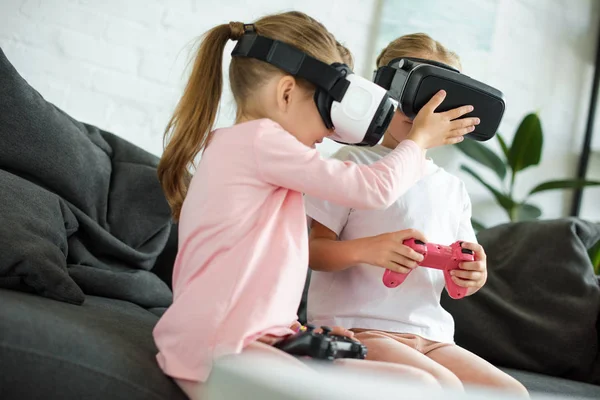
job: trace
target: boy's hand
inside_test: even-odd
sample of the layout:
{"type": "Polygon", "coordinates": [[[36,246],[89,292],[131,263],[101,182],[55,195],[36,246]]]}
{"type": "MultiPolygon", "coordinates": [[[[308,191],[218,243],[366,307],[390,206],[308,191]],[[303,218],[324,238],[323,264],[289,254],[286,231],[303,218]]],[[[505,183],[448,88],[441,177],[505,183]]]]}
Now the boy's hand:
{"type": "Polygon", "coordinates": [[[471,262],[465,262],[461,263],[458,269],[451,272],[452,280],[459,286],[467,288],[467,296],[471,295],[478,291],[486,283],[487,277],[487,267],[485,251],[481,245],[474,243],[462,242],[462,248],[473,250],[475,261],[471,262]]]}
{"type": "Polygon", "coordinates": [[[427,241],[424,235],[418,231],[409,229],[400,231],[378,235],[357,240],[358,251],[360,262],[391,270],[395,272],[406,274],[416,267],[423,260],[423,256],[402,243],[406,240],[412,238],[426,242],[427,241]]]}

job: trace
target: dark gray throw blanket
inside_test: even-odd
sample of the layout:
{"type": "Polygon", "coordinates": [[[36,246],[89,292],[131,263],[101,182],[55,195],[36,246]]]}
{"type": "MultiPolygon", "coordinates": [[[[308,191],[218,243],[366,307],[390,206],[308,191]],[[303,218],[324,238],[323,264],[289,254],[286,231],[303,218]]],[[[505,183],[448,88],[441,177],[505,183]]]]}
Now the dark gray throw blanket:
{"type": "Polygon", "coordinates": [[[488,282],[478,293],[462,300],[453,300],[444,294],[442,304],[455,318],[457,343],[499,366],[520,369],[577,380],[600,384],[599,320],[600,312],[600,287],[586,250],[600,240],[600,224],[588,222],[573,218],[556,220],[527,222],[503,225],[479,232],[478,239],[488,254],[488,282]]]}
{"type": "Polygon", "coordinates": [[[147,308],[169,306],[172,293],[165,283],[150,271],[167,240],[171,228],[169,210],[156,175],[157,158],[122,139],[95,127],[80,123],[46,101],[18,74],[0,48],[0,287],[33,291],[51,298],[80,305],[88,294],[130,301],[147,308]]]}

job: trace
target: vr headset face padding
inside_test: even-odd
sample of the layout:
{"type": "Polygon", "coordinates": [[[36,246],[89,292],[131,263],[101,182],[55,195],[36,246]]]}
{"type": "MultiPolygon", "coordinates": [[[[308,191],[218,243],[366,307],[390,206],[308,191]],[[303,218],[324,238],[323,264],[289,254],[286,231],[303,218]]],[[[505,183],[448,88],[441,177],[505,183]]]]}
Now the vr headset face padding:
{"type": "MultiPolygon", "coordinates": [[[[334,127],[331,117],[330,111],[334,100],[332,96],[325,90],[317,86],[314,96],[314,101],[321,117],[327,129],[333,129],[334,127]]],[[[346,73],[350,72],[348,67],[342,64],[333,64],[332,66],[341,71],[346,73]]]]}
{"type": "Polygon", "coordinates": [[[327,129],[333,129],[334,127],[333,123],[331,119],[330,111],[334,100],[324,92],[317,90],[314,96],[314,100],[320,115],[327,129]]]}

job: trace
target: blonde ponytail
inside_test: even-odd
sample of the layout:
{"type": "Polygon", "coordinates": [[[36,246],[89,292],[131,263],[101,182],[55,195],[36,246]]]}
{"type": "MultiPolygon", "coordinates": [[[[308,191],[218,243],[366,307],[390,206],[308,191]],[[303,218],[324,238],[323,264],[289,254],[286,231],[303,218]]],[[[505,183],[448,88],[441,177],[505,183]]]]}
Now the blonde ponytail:
{"type": "Polygon", "coordinates": [[[243,33],[243,23],[231,23],[217,26],[206,33],[202,41],[196,56],[191,74],[182,96],[167,126],[165,133],[165,140],[166,146],[158,166],[158,176],[168,201],[171,207],[174,220],[178,219],[191,177],[189,170],[199,152],[203,150],[207,144],[215,121],[222,92],[223,81],[222,70],[223,51],[229,39],[238,39],[243,33]]]}

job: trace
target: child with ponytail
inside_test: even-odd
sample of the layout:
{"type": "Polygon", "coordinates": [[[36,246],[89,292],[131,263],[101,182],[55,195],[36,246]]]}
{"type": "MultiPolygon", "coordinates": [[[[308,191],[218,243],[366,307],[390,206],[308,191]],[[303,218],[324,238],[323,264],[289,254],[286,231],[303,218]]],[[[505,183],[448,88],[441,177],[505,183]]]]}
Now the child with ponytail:
{"type": "MultiPolygon", "coordinates": [[[[201,385],[208,378],[213,361],[220,357],[252,350],[299,362],[268,344],[292,334],[308,266],[308,239],[303,198],[304,193],[356,208],[371,209],[385,208],[421,178],[424,171],[424,149],[457,142],[478,123],[475,119],[454,120],[472,110],[467,106],[443,113],[433,112],[444,99],[444,93],[437,94],[417,117],[410,134],[379,162],[369,165],[322,159],[314,146],[334,132],[326,127],[314,101],[315,86],[270,64],[251,57],[233,57],[229,69],[229,79],[237,109],[235,125],[213,131],[223,85],[222,68],[223,51],[228,41],[240,39],[250,27],[252,33],[285,43],[324,63],[343,63],[351,54],[340,54],[343,48],[321,24],[303,13],[287,12],[261,18],[248,26],[238,22],[217,26],[206,33],[198,51],[188,83],[166,130],[166,147],[158,168],[159,178],[172,210],[174,219],[179,221],[179,249],[173,272],[174,302],[158,322],[153,333],[159,352],[157,359],[164,372],[173,377],[191,398],[198,398],[201,385]],[[200,152],[202,156],[192,175],[193,163],[200,152]]],[[[371,362],[371,367],[389,369],[387,365],[371,362]]],[[[412,371],[390,364],[391,371],[412,371]]]]}

